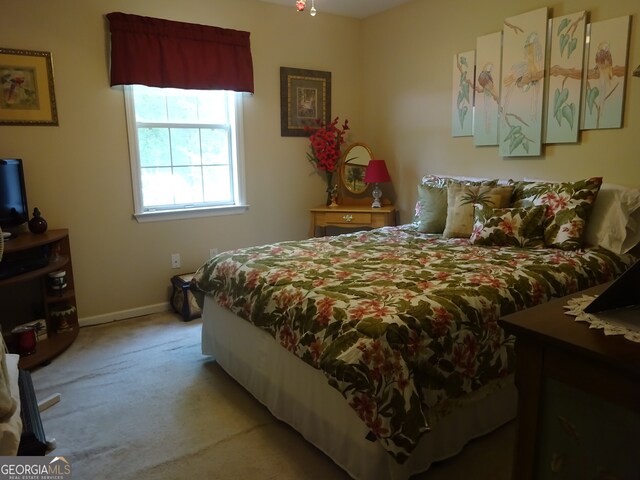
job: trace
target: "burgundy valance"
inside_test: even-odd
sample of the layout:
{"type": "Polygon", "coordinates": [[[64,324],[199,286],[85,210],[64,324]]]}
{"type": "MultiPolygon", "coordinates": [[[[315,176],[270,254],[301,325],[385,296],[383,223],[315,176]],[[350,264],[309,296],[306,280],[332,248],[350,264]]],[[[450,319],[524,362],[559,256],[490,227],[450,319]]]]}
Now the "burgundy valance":
{"type": "Polygon", "coordinates": [[[252,57],[250,47],[250,33],[242,31],[114,12],[106,15],[109,21],[111,37],[111,85],[139,84],[148,86],[190,89],[226,90],[254,92],[252,57]]]}

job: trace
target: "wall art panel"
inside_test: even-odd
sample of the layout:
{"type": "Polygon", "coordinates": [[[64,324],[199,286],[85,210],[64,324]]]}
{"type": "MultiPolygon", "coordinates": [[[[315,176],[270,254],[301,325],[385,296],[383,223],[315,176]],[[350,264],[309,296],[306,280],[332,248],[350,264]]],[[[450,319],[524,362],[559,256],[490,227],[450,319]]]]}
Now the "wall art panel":
{"type": "Polygon", "coordinates": [[[474,144],[477,146],[498,145],[498,130],[500,99],[500,84],[502,32],[498,32],[482,36],[477,38],[476,51],[475,106],[474,110],[473,127],[474,144]]]}
{"type": "Polygon", "coordinates": [[[576,143],[578,139],[583,71],[585,37],[586,27],[586,10],[576,13],[552,19],[550,23],[550,56],[548,86],[548,95],[545,143],[576,143]]]}
{"type": "Polygon", "coordinates": [[[590,40],[588,50],[588,61],[585,84],[584,129],[620,128],[622,124],[627,56],[630,16],[625,16],[593,23],[590,26],[590,40]]]}
{"type": "Polygon", "coordinates": [[[502,157],[519,156],[536,156],[541,154],[544,89],[544,76],[547,22],[547,7],[523,14],[507,18],[503,24],[503,43],[501,89],[501,105],[499,141],[499,152],[502,157]]]}
{"type": "Polygon", "coordinates": [[[475,55],[475,51],[471,51],[455,54],[453,58],[453,84],[452,107],[452,136],[472,136],[473,107],[475,55]]]}

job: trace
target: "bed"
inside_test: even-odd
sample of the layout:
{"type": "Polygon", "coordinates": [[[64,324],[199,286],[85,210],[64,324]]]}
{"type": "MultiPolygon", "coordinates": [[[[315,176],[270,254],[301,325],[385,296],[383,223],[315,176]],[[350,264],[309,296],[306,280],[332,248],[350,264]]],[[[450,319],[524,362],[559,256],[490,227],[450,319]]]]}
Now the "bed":
{"type": "MultiPolygon", "coordinates": [[[[279,418],[290,424],[354,478],[405,478],[428,469],[433,462],[456,455],[470,439],[486,434],[516,417],[517,394],[513,382],[513,338],[505,336],[497,321],[501,316],[614,279],[636,260],[629,250],[637,243],[634,223],[640,212],[640,191],[624,207],[627,216],[619,246],[612,247],[611,225],[588,229],[586,220],[623,203],[617,188],[609,201],[597,205],[596,199],[602,185],[598,178],[572,183],[522,182],[512,185],[424,177],[419,186],[419,198],[429,207],[410,224],[342,235],[252,247],[221,253],[202,266],[195,274],[191,288],[203,308],[202,349],[279,418]],[[444,218],[435,219],[432,194],[446,197],[444,218]],[[600,239],[588,246],[587,239],[600,239]]],[[[610,222],[613,215],[607,211],[602,222],[610,222]]]]}

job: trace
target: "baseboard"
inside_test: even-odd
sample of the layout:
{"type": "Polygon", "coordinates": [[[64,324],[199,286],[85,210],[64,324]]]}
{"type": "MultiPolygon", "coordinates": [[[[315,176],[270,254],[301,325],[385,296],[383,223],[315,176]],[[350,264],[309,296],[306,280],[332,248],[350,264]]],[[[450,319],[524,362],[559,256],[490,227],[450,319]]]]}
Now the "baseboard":
{"type": "Polygon", "coordinates": [[[79,323],[80,327],[102,324],[125,319],[156,313],[166,312],[172,309],[168,302],[153,305],[118,311],[105,314],[88,317],[79,318],[79,323]]]}

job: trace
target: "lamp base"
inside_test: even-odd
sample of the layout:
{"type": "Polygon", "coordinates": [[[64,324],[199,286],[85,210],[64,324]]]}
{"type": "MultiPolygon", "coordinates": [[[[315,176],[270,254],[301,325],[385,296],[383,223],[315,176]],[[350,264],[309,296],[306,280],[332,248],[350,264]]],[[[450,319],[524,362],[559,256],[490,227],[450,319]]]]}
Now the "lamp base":
{"type": "Polygon", "coordinates": [[[382,192],[379,187],[378,183],[376,183],[372,192],[372,193],[374,200],[372,204],[372,208],[381,208],[381,204],[380,200],[382,196],[382,192]]]}

